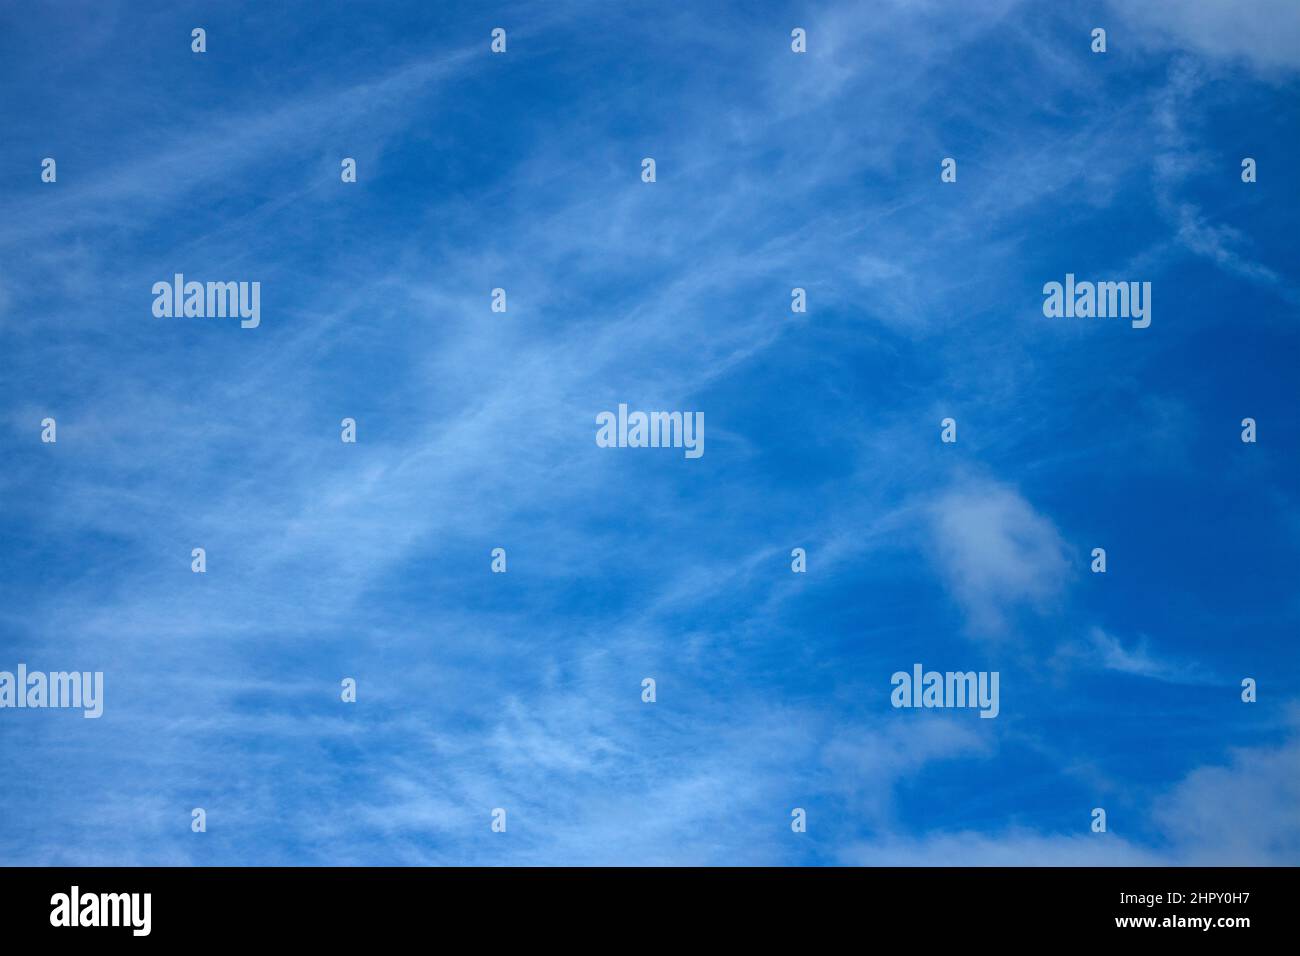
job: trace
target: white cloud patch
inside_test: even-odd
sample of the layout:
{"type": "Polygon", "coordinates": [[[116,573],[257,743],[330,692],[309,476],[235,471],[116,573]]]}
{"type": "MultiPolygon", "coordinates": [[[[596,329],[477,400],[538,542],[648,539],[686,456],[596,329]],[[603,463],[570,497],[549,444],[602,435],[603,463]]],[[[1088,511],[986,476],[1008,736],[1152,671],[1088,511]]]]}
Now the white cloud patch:
{"type": "Polygon", "coordinates": [[[854,843],[841,854],[841,862],[851,865],[892,866],[1132,866],[1159,865],[1167,862],[1157,855],[1137,847],[1114,834],[1046,835],[1027,830],[1013,829],[1004,833],[990,834],[965,831],[913,840],[889,838],[876,842],[854,843]]]}
{"type": "Polygon", "coordinates": [[[988,635],[1005,631],[1007,614],[1019,605],[1043,609],[1061,589],[1069,564],[1064,543],[1052,522],[1037,512],[1015,489],[989,481],[978,480],[949,488],[931,507],[930,514],[934,551],[945,582],[965,612],[972,632],[988,635]]]}
{"type": "Polygon", "coordinates": [[[1091,833],[1086,813],[1080,817],[1079,833],[1043,833],[1016,826],[1001,832],[958,831],[915,838],[893,835],[851,844],[840,854],[840,862],[852,865],[959,866],[1228,866],[1295,865],[1300,862],[1300,740],[1294,737],[1285,746],[1238,749],[1227,766],[1205,766],[1192,771],[1170,791],[1154,800],[1150,813],[1162,837],[1154,847],[1139,846],[1124,837],[1125,817],[1113,814],[1108,821],[1111,833],[1091,833]]]}
{"type": "Polygon", "coordinates": [[[1240,61],[1263,73],[1300,69],[1300,5],[1293,0],[1253,0],[1249,4],[1237,0],[1145,0],[1141,3],[1113,2],[1112,7],[1126,22],[1137,43],[1152,45],[1169,45],[1214,58],[1240,61]]]}
{"type": "Polygon", "coordinates": [[[837,788],[852,798],[855,813],[873,825],[886,824],[893,814],[895,785],[932,763],[965,757],[989,757],[995,749],[994,742],[968,723],[957,720],[936,720],[902,726],[896,724],[879,731],[863,729],[837,737],[825,746],[821,759],[831,773],[837,788]]]}
{"type": "Polygon", "coordinates": [[[1247,748],[1236,750],[1227,766],[1206,766],[1193,771],[1155,809],[1156,819],[1179,848],[1180,861],[1189,865],[1295,865],[1300,863],[1300,741],[1294,738],[1278,748],[1247,748]]]}

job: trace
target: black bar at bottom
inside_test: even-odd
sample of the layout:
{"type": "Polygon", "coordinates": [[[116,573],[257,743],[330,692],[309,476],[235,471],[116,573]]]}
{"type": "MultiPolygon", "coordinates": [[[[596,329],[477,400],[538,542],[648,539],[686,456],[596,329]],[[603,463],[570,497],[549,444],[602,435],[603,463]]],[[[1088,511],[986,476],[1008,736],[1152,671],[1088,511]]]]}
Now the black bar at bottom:
{"type": "Polygon", "coordinates": [[[1197,938],[1219,945],[1293,935],[1295,868],[961,868],[659,869],[323,868],[0,868],[0,919],[7,941],[37,937],[94,945],[112,940],[218,943],[285,939],[296,944],[380,941],[408,937],[471,941],[590,942],[612,946],[713,940],[729,944],[877,938],[879,933],[901,933],[922,945],[939,940],[991,941],[1093,938],[1188,941],[1197,938]]]}

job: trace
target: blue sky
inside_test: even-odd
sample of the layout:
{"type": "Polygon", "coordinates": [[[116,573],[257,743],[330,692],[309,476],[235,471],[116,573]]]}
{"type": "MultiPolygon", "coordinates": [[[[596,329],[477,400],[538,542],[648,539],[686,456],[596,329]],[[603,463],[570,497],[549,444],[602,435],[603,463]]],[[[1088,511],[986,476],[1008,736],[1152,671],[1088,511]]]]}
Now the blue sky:
{"type": "Polygon", "coordinates": [[[1288,2],[1042,3],[887,3],[223,4],[58,4],[0,11],[0,255],[0,449],[0,669],[105,671],[104,717],[54,710],[0,711],[0,861],[42,864],[1255,864],[1300,862],[1297,424],[1296,96],[1300,89],[1300,7],[1288,2]],[[892,709],[890,676],[913,665],[1001,673],[1001,712],[892,709]],[[1066,276],[1152,282],[1152,324],[1043,317],[1041,288],[1066,276]],[[595,415],[618,406],[705,412],[707,453],[596,447],[595,415]],[[261,322],[153,317],[151,286],[179,272],[203,280],[261,281],[261,322]],[[1091,548],[1107,548],[1107,574],[1089,573],[1091,548]],[[491,28],[508,30],[508,53],[489,53],[491,28]],[[489,573],[493,547],[508,549],[508,573],[489,573]],[[357,419],[358,443],[339,442],[341,418],[357,419]],[[358,182],[340,183],[341,158],[357,158],[358,182]],[[808,313],[790,313],[791,288],[807,289],[808,313]],[[808,573],[791,573],[791,548],[807,548],[808,573]],[[191,548],[207,549],[208,572],[190,573],[191,548]],[[339,701],[340,679],[358,680],[358,702],[339,701]],[[58,443],[40,443],[43,417],[58,420],[58,443]],[[1090,832],[1092,807],[1107,809],[1108,833],[1090,832]],[[790,52],[792,28],[808,30],[808,53],[790,52]],[[945,416],[958,420],[957,444],[939,442],[945,416]],[[945,156],[958,159],[958,182],[939,182],[945,156]],[[1258,702],[1240,701],[1241,678],[1258,680],[1258,702]],[[190,52],[193,27],[207,29],[208,53],[190,52]],[[507,289],[508,313],[489,310],[492,288],[507,289]],[[507,808],[507,833],[490,832],[492,808],[507,808]],[[208,832],[190,832],[191,808],[207,810],[208,832]],[[1096,26],[1109,31],[1105,55],[1088,50],[1096,26]],[[791,832],[791,808],[807,809],[808,832],[791,832]],[[1258,443],[1239,441],[1246,416],[1258,420],[1258,443]],[[658,701],[641,703],[642,678],[657,679],[658,701]],[[40,182],[45,156],[57,158],[57,183],[40,182]],[[1258,160],[1258,183],[1239,178],[1245,156],[1258,160]]]}

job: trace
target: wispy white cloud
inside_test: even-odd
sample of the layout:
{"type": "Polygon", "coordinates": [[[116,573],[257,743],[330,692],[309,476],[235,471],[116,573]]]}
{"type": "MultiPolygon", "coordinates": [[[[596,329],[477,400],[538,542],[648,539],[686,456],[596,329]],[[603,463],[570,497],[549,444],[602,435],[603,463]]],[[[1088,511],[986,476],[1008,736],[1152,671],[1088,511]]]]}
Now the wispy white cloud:
{"type": "Polygon", "coordinates": [[[1149,639],[1143,636],[1128,647],[1117,637],[1094,625],[1089,631],[1087,640],[1079,643],[1064,643],[1058,648],[1054,660],[1055,666],[1071,668],[1090,667],[1177,684],[1194,685],[1211,685],[1222,682],[1200,664],[1190,661],[1181,661],[1155,651],[1149,639]]]}

